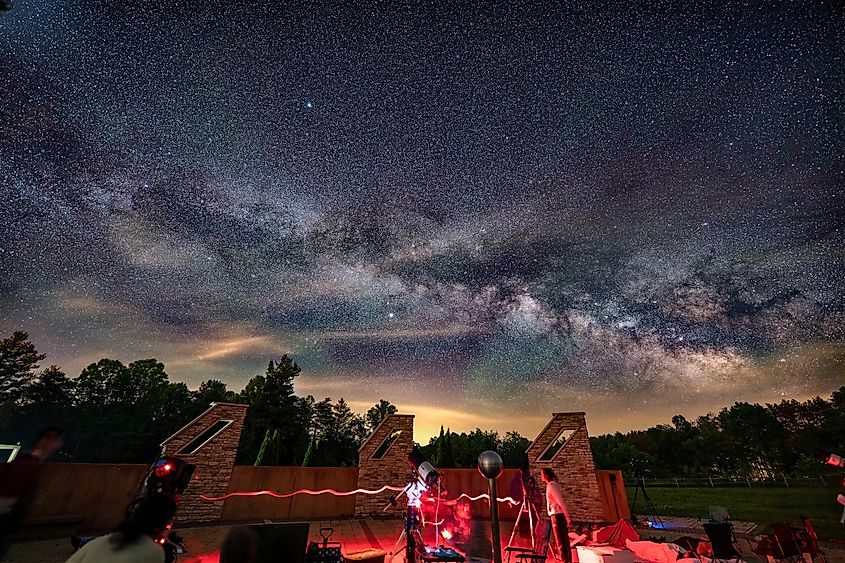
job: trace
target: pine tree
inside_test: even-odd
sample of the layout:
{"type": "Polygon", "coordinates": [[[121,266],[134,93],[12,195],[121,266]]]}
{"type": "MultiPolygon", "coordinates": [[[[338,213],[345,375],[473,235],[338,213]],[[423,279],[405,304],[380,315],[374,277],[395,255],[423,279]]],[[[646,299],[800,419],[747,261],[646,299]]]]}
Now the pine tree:
{"type": "Polygon", "coordinates": [[[280,434],[278,429],[267,429],[260,449],[254,465],[257,466],[272,466],[277,465],[279,461],[280,439],[280,434]]]}
{"type": "Polygon", "coordinates": [[[25,388],[35,378],[35,370],[39,367],[37,363],[47,357],[43,354],[39,354],[34,345],[30,342],[27,332],[15,331],[10,337],[0,340],[0,404],[6,400],[17,401],[25,388]]]}
{"type": "Polygon", "coordinates": [[[452,446],[452,434],[449,429],[445,437],[446,440],[445,455],[443,468],[453,468],[456,466],[453,453],[452,446]]]}
{"type": "Polygon", "coordinates": [[[308,446],[303,459],[302,467],[307,467],[311,465],[312,461],[312,456],[314,455],[314,451],[316,447],[315,439],[312,435],[312,437],[309,441],[308,446]]]}
{"type": "Polygon", "coordinates": [[[444,427],[445,426],[441,425],[439,436],[435,440],[434,454],[432,457],[431,461],[437,468],[442,466],[441,460],[445,458],[445,446],[444,427]]]}

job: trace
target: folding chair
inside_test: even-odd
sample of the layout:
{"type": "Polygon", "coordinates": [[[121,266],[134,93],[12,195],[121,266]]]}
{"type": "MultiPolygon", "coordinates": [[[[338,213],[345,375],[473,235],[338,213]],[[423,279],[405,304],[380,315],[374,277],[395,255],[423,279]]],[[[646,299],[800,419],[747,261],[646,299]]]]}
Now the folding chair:
{"type": "Polygon", "coordinates": [[[787,560],[796,562],[803,558],[801,548],[796,540],[794,532],[790,524],[786,523],[776,523],[772,525],[772,535],[774,540],[772,547],[774,552],[773,557],[780,560],[787,560]]]}
{"type": "Polygon", "coordinates": [[[708,511],[711,521],[716,523],[723,522],[727,522],[731,521],[731,518],[727,508],[720,506],[713,505],[708,507],[708,511]]]}
{"type": "Polygon", "coordinates": [[[531,562],[546,561],[551,537],[552,527],[550,522],[542,519],[538,524],[537,528],[541,527],[540,522],[545,523],[545,529],[542,533],[538,529],[538,535],[542,534],[535,543],[535,549],[528,547],[521,547],[509,546],[505,548],[507,555],[507,562],[509,563],[512,555],[515,555],[516,562],[531,562]]]}
{"type": "Polygon", "coordinates": [[[712,558],[716,561],[741,561],[741,555],[734,544],[732,528],[729,522],[722,522],[720,523],[704,523],[703,526],[712,548],[712,558]]]}
{"type": "Polygon", "coordinates": [[[801,516],[802,523],[804,527],[805,535],[805,540],[806,540],[802,546],[802,553],[807,553],[813,562],[826,563],[826,558],[824,553],[820,548],[818,544],[818,539],[812,520],[806,517],[801,516]]]}
{"type": "Polygon", "coordinates": [[[709,522],[714,523],[728,523],[731,528],[731,534],[734,544],[738,543],[738,539],[733,528],[732,519],[727,508],[722,506],[712,505],[708,507],[709,522]]]}

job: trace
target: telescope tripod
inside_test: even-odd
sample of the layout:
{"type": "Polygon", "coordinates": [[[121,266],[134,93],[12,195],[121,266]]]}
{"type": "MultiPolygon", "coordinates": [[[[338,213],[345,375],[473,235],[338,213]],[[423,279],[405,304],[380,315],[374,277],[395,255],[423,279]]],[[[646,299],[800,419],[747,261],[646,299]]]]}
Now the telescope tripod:
{"type": "Polygon", "coordinates": [[[528,513],[529,526],[531,541],[531,547],[533,551],[536,548],[535,543],[535,523],[539,521],[539,514],[533,502],[529,499],[527,495],[524,494],[521,507],[514,524],[507,547],[512,547],[513,543],[514,537],[519,529],[519,526],[523,513],[528,513]]]}
{"type": "Polygon", "coordinates": [[[405,555],[405,559],[406,563],[414,563],[416,556],[417,546],[423,546],[424,542],[421,531],[418,525],[418,508],[408,505],[406,514],[405,525],[389,555],[391,563],[399,553],[404,541],[405,555]]]}
{"type": "Polygon", "coordinates": [[[635,489],[630,511],[632,523],[635,527],[638,523],[637,510],[636,512],[638,495],[641,490],[643,500],[646,507],[644,510],[649,518],[646,522],[648,522],[649,527],[655,527],[654,524],[659,524],[659,527],[663,528],[663,522],[659,515],[646,490],[645,486],[644,477],[637,475],[635,489]]]}

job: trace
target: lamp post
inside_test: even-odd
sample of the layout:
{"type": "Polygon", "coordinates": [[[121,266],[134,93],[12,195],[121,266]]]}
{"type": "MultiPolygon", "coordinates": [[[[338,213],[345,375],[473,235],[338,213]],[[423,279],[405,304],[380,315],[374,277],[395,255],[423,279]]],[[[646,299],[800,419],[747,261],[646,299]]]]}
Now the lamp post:
{"type": "Polygon", "coordinates": [[[484,477],[488,479],[488,485],[490,501],[490,512],[493,555],[493,563],[502,563],[500,533],[498,511],[498,504],[495,479],[502,473],[503,467],[503,461],[500,455],[493,451],[488,450],[480,454],[478,458],[478,467],[479,471],[484,477]]]}

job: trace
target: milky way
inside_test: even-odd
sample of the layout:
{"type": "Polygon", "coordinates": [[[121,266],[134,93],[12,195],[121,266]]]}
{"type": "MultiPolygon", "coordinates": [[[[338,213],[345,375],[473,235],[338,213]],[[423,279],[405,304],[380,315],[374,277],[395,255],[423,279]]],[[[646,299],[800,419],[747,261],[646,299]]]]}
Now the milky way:
{"type": "Polygon", "coordinates": [[[297,392],[345,398],[361,411],[383,396],[417,416],[419,440],[443,423],[459,430],[481,427],[535,434],[552,411],[587,410],[591,432],[625,429],[666,421],[676,411],[692,416],[741,400],[763,401],[828,393],[845,379],[845,261],[842,254],[845,190],[845,9],[837,2],[654,2],[650,8],[623,3],[569,2],[557,7],[516,1],[497,6],[455,2],[391,4],[236,2],[20,2],[0,17],[0,223],[0,329],[28,331],[39,348],[72,375],[99,357],[157,357],[175,380],[222,379],[237,390],[272,358],[291,353],[303,369],[297,392]]]}

